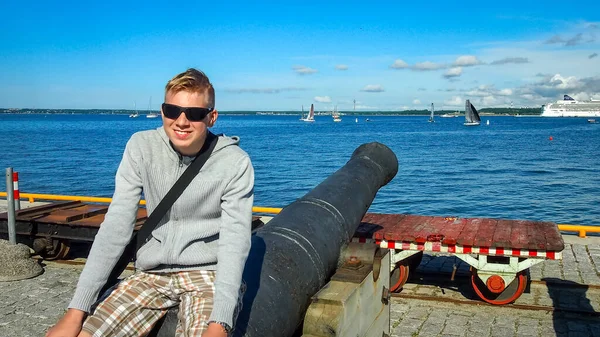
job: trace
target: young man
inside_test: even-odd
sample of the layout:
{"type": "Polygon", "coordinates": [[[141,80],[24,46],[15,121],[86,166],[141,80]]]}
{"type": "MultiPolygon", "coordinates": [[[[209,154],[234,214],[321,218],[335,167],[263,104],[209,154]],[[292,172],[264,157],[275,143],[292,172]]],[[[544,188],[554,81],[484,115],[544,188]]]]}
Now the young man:
{"type": "Polygon", "coordinates": [[[214,89],[205,74],[195,69],[189,69],[169,80],[165,90],[165,102],[161,108],[163,126],[155,130],[144,131],[134,134],[127,144],[116,176],[114,196],[104,220],[96,236],[73,298],[65,315],[46,335],[47,337],[104,336],[145,336],[170,307],[179,305],[177,336],[226,336],[234,324],[236,307],[241,300],[239,294],[243,269],[250,247],[254,173],[249,156],[237,146],[238,139],[220,136],[211,155],[201,170],[166,214],[146,244],[137,252],[136,273],[119,283],[118,287],[90,313],[91,307],[132,235],[139,201],[143,191],[147,204],[147,209],[150,214],[199,152],[218,116],[215,106],[214,89]]]}

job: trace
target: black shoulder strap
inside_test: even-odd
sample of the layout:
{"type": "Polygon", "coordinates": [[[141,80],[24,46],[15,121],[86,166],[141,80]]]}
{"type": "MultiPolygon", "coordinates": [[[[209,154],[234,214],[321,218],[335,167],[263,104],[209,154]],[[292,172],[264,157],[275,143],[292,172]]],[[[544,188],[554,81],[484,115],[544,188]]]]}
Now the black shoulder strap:
{"type": "Polygon", "coordinates": [[[217,142],[218,137],[208,131],[207,137],[198,155],[180,177],[173,186],[167,193],[136,234],[136,248],[139,249],[143,244],[147,242],[150,237],[152,232],[157,226],[160,221],[189,184],[198,173],[210,156],[217,142]]]}

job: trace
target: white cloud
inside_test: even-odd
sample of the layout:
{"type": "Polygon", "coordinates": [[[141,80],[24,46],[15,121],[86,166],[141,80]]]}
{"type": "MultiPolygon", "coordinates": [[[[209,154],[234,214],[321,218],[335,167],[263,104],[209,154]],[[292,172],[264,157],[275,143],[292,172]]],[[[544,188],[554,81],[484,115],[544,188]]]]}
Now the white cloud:
{"type": "Polygon", "coordinates": [[[411,67],[412,70],[421,71],[430,71],[445,68],[445,65],[427,61],[424,62],[420,62],[415,64],[411,67]]]}
{"type": "Polygon", "coordinates": [[[291,68],[298,74],[301,75],[315,74],[314,73],[318,72],[318,70],[308,67],[301,65],[296,65],[291,68]]]}
{"type": "Polygon", "coordinates": [[[560,74],[549,75],[539,74],[534,82],[524,84],[518,87],[512,88],[497,89],[492,85],[481,85],[475,88],[464,91],[464,95],[471,99],[477,106],[487,107],[500,106],[507,106],[512,102],[517,106],[523,106],[538,107],[543,104],[561,99],[563,94],[568,94],[572,97],[578,100],[584,100],[595,99],[600,96],[600,76],[590,77],[564,76],[560,74]]]}
{"type": "Polygon", "coordinates": [[[421,101],[418,99],[414,99],[413,101],[413,105],[421,105],[421,101]]]}
{"type": "Polygon", "coordinates": [[[575,76],[564,77],[559,74],[555,74],[550,80],[549,86],[551,86],[562,90],[566,90],[578,88],[581,88],[582,84],[575,76]]]}
{"type": "Polygon", "coordinates": [[[347,65],[341,64],[339,64],[335,66],[335,69],[338,70],[348,70],[349,67],[347,65]]]}
{"type": "Polygon", "coordinates": [[[495,105],[498,104],[498,100],[493,96],[491,95],[490,95],[483,97],[483,99],[481,100],[482,106],[480,107],[490,107],[495,105]]]}
{"type": "Polygon", "coordinates": [[[512,63],[516,64],[529,63],[529,59],[524,57],[507,57],[502,59],[496,60],[490,63],[492,65],[502,65],[512,63]]]}
{"type": "Polygon", "coordinates": [[[499,93],[496,94],[503,96],[509,96],[513,94],[513,91],[514,90],[506,88],[508,89],[503,89],[497,92],[499,93]]]}
{"type": "Polygon", "coordinates": [[[564,41],[559,35],[555,35],[548,39],[549,40],[544,41],[545,44],[554,44],[563,43],[564,41]]]}
{"type": "Polygon", "coordinates": [[[565,46],[574,46],[579,44],[582,43],[583,37],[581,33],[580,33],[569,39],[565,42],[565,46]]]}
{"type": "Polygon", "coordinates": [[[390,68],[395,69],[404,69],[409,67],[409,65],[404,61],[400,59],[396,59],[392,65],[390,65],[390,68]]]}
{"type": "Polygon", "coordinates": [[[580,32],[569,38],[563,38],[559,35],[555,35],[545,41],[544,40],[544,44],[561,44],[568,47],[575,46],[587,43],[595,42],[595,35],[592,33],[587,33],[585,34],[580,32]]]}
{"type": "Polygon", "coordinates": [[[455,67],[448,69],[443,75],[443,77],[448,78],[459,77],[462,73],[462,67],[455,67]]]}
{"type": "Polygon", "coordinates": [[[285,87],[281,88],[247,88],[229,89],[225,89],[226,92],[238,94],[250,93],[251,94],[277,94],[281,92],[302,91],[306,90],[306,88],[296,87],[285,87]]]}
{"type": "Polygon", "coordinates": [[[369,84],[371,85],[367,85],[360,91],[367,92],[381,92],[385,91],[383,87],[380,85],[379,84],[375,85],[369,84]]]}
{"type": "Polygon", "coordinates": [[[466,67],[471,66],[478,65],[482,63],[476,56],[470,55],[464,55],[458,57],[453,64],[453,66],[458,67],[466,67]]]}
{"type": "Polygon", "coordinates": [[[445,106],[446,105],[453,106],[460,106],[465,104],[464,100],[461,97],[457,96],[453,96],[452,98],[444,101],[445,106]]]}
{"type": "Polygon", "coordinates": [[[314,99],[315,102],[322,103],[331,103],[331,98],[328,96],[315,96],[314,99]]]}

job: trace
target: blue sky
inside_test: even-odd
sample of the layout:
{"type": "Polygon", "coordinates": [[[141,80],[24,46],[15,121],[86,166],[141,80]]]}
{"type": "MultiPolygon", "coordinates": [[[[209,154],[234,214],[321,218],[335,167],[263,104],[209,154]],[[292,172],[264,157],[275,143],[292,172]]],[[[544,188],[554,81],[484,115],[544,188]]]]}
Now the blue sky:
{"type": "Polygon", "coordinates": [[[438,109],[460,109],[468,98],[478,107],[526,106],[535,107],[569,94],[577,99],[600,99],[600,4],[584,0],[573,4],[555,1],[537,2],[507,1],[490,4],[485,1],[423,1],[415,3],[364,1],[266,3],[252,4],[247,2],[199,3],[120,2],[104,1],[93,4],[67,1],[9,1],[0,2],[0,12],[4,14],[0,24],[0,108],[20,108],[133,109],[135,101],[139,110],[146,110],[152,96],[152,109],[158,109],[163,97],[164,86],[171,77],[191,66],[206,71],[215,87],[217,109],[271,111],[306,109],[313,102],[317,110],[330,110],[337,104],[338,110],[400,110],[426,107],[433,102],[438,109]]]}

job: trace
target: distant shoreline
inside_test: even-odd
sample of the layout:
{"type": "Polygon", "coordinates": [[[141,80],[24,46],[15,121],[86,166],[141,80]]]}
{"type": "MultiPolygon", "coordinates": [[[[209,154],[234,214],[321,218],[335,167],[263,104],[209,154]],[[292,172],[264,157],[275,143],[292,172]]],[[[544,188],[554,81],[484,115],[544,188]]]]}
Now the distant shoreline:
{"type": "MultiPolygon", "coordinates": [[[[87,114],[104,115],[129,115],[134,113],[134,110],[111,109],[6,109],[0,108],[0,114],[57,114],[65,115],[74,114],[83,115],[87,114]]],[[[407,110],[403,111],[339,111],[340,116],[428,116],[431,111],[423,110],[407,110]]],[[[538,116],[542,113],[539,108],[523,108],[519,109],[497,108],[486,108],[479,110],[480,116],[513,116],[517,115],[538,116]]],[[[290,116],[299,116],[303,113],[300,111],[218,111],[222,115],[245,115],[290,116]]],[[[455,110],[438,110],[434,116],[439,117],[444,114],[453,115],[464,116],[464,112],[455,110]]],[[[145,111],[139,114],[141,119],[148,113],[161,113],[156,109],[155,111],[145,111]]],[[[328,111],[324,112],[316,112],[316,116],[331,116],[331,112],[328,111]]]]}

